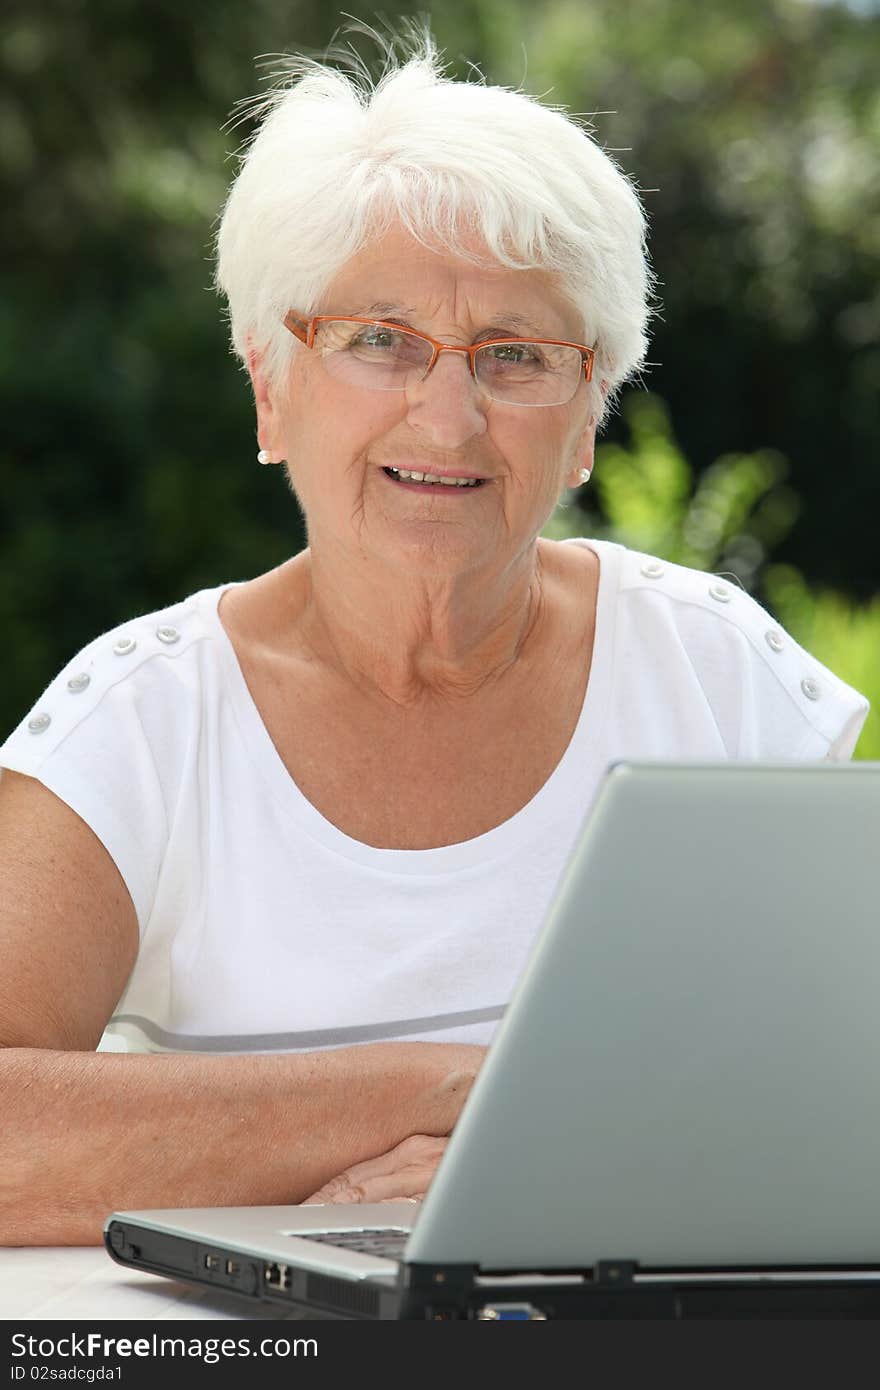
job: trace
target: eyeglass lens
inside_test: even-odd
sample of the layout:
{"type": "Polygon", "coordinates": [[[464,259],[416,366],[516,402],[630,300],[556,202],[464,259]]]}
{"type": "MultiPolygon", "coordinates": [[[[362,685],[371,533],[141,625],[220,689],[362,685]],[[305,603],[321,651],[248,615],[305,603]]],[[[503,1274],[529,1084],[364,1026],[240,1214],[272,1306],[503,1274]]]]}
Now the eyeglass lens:
{"type": "MultiPolygon", "coordinates": [[[[414,334],[382,323],[366,324],[334,319],[319,324],[314,345],[321,352],[325,369],[336,378],[370,390],[404,390],[424,379],[432,356],[431,344],[414,334]]],[[[583,359],[577,348],[546,343],[508,341],[484,346],[475,355],[475,374],[481,387],[491,399],[504,403],[526,405],[562,404],[573,398],[583,373],[583,359]]]]}

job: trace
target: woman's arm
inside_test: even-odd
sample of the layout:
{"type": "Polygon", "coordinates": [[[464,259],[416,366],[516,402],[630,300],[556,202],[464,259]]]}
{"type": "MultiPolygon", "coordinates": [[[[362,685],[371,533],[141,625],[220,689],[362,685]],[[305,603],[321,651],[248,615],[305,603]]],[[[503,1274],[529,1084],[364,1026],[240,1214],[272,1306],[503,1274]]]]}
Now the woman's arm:
{"type": "Polygon", "coordinates": [[[111,1210],[187,1206],[279,1204],[301,1201],[343,1170],[368,1156],[381,1155],[412,1134],[448,1135],[475,1074],[483,1049],[439,1044],[375,1044],[314,1054],[258,1057],[138,1056],[17,1048],[0,1051],[0,1245],[100,1244],[103,1221],[111,1210]]]}
{"type": "Polygon", "coordinates": [[[114,1209],[173,1206],[270,1204],[300,1201],[353,1164],[385,1153],[412,1134],[448,1135],[485,1053],[483,1048],[440,1044],[383,1044],[283,1056],[116,1055],[93,1052],[135,961],[138,938],[134,907],[115,865],[100,841],[73,811],[34,779],[4,772],[0,785],[0,1244],[98,1244],[104,1219],[114,1209]]]}

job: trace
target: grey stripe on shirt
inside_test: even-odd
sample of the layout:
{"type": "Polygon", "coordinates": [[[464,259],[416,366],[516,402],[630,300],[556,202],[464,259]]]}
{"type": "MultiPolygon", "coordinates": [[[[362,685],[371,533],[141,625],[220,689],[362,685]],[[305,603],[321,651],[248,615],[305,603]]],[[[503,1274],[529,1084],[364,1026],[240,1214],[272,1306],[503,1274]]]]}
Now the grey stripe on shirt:
{"type": "Polygon", "coordinates": [[[351,1026],[334,1029],[318,1029],[292,1033],[225,1035],[188,1035],[168,1032],[150,1020],[137,1015],[119,1014],[112,1017],[107,1026],[127,1024],[135,1026],[154,1043],[172,1050],[190,1052],[248,1052],[277,1051],[386,1040],[420,1033],[439,1031],[498,1020],[503,1017],[505,1006],[499,1005],[476,1010],[411,1019],[395,1020],[380,1024],[351,1026]]]}

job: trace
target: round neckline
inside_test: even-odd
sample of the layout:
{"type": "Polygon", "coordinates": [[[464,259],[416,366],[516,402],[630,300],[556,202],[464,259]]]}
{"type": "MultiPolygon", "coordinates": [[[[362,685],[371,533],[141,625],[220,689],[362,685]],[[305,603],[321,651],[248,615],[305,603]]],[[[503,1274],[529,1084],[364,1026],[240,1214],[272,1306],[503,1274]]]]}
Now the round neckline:
{"type": "Polygon", "coordinates": [[[534,796],[514,815],[477,837],[450,845],[421,849],[397,849],[372,846],[351,837],[326,818],[304,795],[286,767],[269,734],[245,680],[235,649],[218,613],[222,594],[246,581],[235,581],[201,592],[198,598],[207,630],[215,638],[225,677],[223,689],[249,756],[276,805],[315,840],[334,853],[363,866],[395,874],[440,875],[484,866],[532,840],[545,819],[544,808],[557,799],[567,807],[582,804],[587,764],[595,759],[607,711],[612,661],[613,615],[620,574],[620,545],[575,536],[560,543],[582,545],[592,550],[599,562],[595,625],[591,665],[581,709],[572,736],[558,763],[534,796]]]}

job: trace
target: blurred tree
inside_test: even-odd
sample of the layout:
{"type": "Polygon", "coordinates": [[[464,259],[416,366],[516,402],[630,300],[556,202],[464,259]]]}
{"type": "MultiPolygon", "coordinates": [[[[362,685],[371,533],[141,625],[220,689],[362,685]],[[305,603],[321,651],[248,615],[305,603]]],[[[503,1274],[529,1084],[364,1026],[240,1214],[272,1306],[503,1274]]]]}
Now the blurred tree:
{"type": "Polygon", "coordinates": [[[730,573],[746,589],[760,588],[763,566],[768,555],[788,533],[800,510],[800,501],[786,483],[788,463],[774,451],[761,450],[749,455],[725,454],[710,465],[695,484],[692,468],[673,437],[667,408],[659,397],[631,392],[623,401],[622,414],[629,433],[628,445],[598,444],[591,492],[581,489],[564,500],[544,534],[554,537],[582,534],[601,536],[676,563],[703,570],[730,573]]]}
{"type": "Polygon", "coordinates": [[[875,538],[879,492],[876,475],[880,411],[880,8],[869,0],[857,6],[799,0],[734,0],[702,6],[690,0],[661,0],[649,6],[606,0],[535,7],[520,0],[490,0],[495,17],[493,65],[496,80],[520,80],[528,53],[528,88],[595,116],[598,137],[642,186],[652,222],[651,251],[661,282],[662,317],[655,325],[650,386],[667,400],[680,446],[699,474],[720,451],[776,448],[792,462],[792,482],[805,504],[779,555],[817,580],[866,597],[877,589],[880,561],[875,538]]]}
{"type": "MultiPolygon", "coordinates": [[[[228,354],[223,321],[211,289],[210,241],[244,131],[222,132],[234,103],[260,86],[253,55],[325,46],[344,17],[312,0],[197,0],[140,5],[128,0],[6,0],[0,24],[0,397],[4,426],[0,449],[0,632],[14,667],[0,694],[0,730],[12,727],[71,653],[98,632],[202,586],[267,570],[303,544],[302,521],[278,471],[258,469],[248,385],[228,354]]],[[[801,507],[788,532],[776,557],[814,580],[863,597],[876,585],[878,558],[873,534],[880,369],[880,206],[875,148],[880,120],[878,15],[795,0],[725,0],[707,8],[679,0],[639,6],[614,0],[548,0],[539,8],[514,0],[451,0],[432,20],[455,76],[468,77],[470,58],[494,81],[518,85],[577,110],[620,112],[597,118],[598,136],[648,190],[654,257],[663,285],[650,385],[669,402],[675,437],[700,476],[722,452],[790,458],[801,507]]],[[[608,439],[624,443],[624,419],[612,423],[608,439]]]]}

